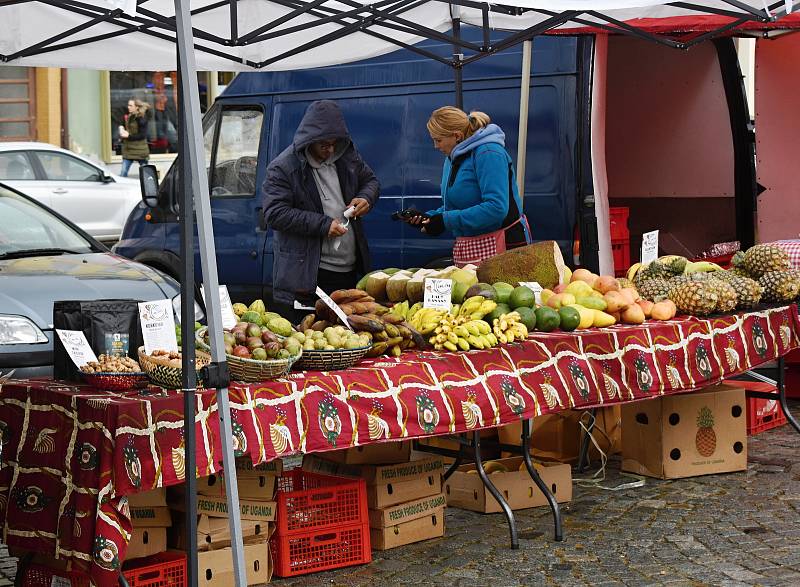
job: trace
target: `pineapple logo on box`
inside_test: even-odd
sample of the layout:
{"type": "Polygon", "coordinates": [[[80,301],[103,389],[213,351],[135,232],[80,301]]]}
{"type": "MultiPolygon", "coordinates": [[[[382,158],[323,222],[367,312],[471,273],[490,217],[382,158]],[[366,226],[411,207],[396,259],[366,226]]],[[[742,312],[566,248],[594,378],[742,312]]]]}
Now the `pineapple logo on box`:
{"type": "Polygon", "coordinates": [[[714,423],[713,413],[708,407],[703,406],[698,413],[697,422],[698,428],[695,439],[696,447],[699,454],[705,457],[709,457],[715,452],[717,442],[716,435],[713,429],[714,423]]]}

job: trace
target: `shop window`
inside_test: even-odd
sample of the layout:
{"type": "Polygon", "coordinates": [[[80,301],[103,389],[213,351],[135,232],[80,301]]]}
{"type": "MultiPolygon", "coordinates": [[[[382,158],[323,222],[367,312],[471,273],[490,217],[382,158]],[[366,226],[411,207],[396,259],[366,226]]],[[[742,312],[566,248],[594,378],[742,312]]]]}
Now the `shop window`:
{"type": "Polygon", "coordinates": [[[2,66],[0,70],[0,141],[25,140],[35,140],[36,131],[34,121],[35,114],[34,91],[35,80],[33,68],[10,66],[2,66]]]}

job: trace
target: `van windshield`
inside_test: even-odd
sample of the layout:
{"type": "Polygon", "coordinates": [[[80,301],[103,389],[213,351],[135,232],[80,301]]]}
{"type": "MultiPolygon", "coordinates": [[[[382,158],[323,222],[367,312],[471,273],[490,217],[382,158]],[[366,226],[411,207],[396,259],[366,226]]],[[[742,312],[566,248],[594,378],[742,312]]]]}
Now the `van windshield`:
{"type": "Polygon", "coordinates": [[[0,259],[23,256],[27,254],[48,255],[74,253],[90,253],[95,251],[93,244],[77,231],[41,206],[12,191],[0,186],[0,259]]]}

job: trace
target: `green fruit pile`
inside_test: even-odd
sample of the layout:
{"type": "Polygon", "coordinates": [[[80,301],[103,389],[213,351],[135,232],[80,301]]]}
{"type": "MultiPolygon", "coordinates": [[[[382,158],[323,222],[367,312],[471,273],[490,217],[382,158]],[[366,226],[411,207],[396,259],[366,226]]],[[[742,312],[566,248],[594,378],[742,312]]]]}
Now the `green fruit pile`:
{"type": "Polygon", "coordinates": [[[348,350],[362,348],[370,345],[372,341],[367,333],[356,333],[342,326],[330,326],[321,331],[309,329],[302,333],[295,333],[291,336],[303,336],[302,345],[303,350],[319,350],[330,351],[347,349],[348,350]]]}
{"type": "MultiPolygon", "coordinates": [[[[290,332],[290,336],[282,338],[268,328],[252,323],[240,321],[232,329],[223,331],[223,340],[226,354],[241,358],[263,361],[273,359],[287,359],[300,354],[305,338],[300,332],[290,332]]],[[[209,336],[207,331],[204,336],[205,343],[209,345],[209,336]]]]}

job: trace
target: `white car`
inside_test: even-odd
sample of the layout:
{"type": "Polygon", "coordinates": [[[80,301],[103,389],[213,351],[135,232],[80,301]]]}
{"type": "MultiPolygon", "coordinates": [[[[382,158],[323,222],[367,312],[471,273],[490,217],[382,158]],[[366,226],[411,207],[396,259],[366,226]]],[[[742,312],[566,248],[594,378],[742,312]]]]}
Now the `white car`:
{"type": "Polygon", "coordinates": [[[73,222],[97,240],[109,242],[118,240],[130,212],[142,200],[138,178],[124,178],[111,173],[101,165],[67,150],[39,142],[0,142],[0,181],[26,194],[51,208],[73,222]]]}

